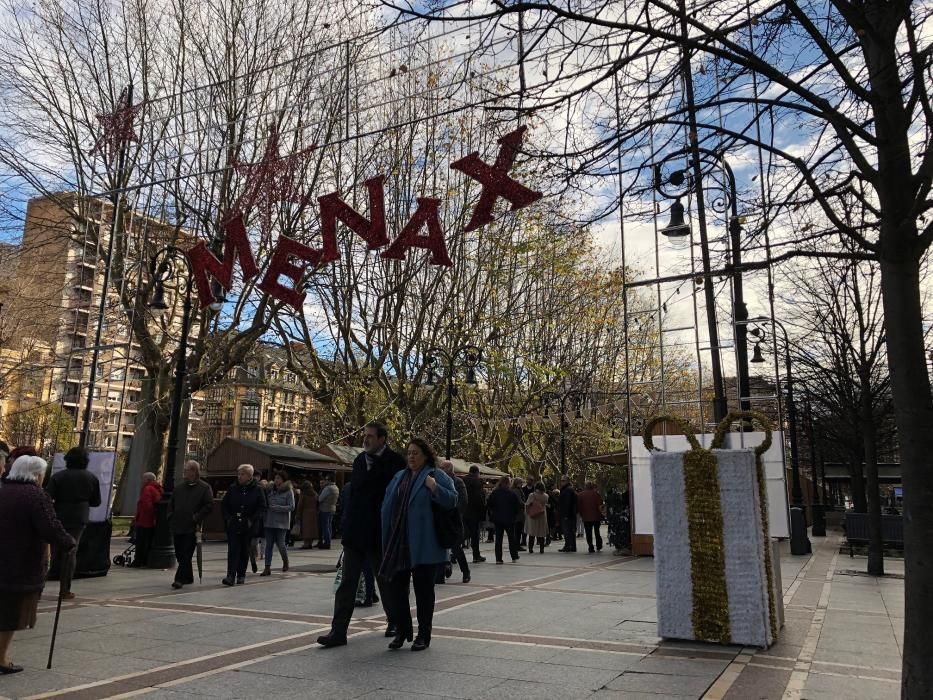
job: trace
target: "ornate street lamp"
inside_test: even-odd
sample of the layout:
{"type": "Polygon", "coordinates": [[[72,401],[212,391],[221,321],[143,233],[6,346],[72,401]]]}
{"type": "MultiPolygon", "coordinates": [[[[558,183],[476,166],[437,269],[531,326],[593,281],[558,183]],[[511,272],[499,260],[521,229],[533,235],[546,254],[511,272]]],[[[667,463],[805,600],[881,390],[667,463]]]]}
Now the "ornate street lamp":
{"type": "Polygon", "coordinates": [[[459,393],[455,381],[460,370],[465,373],[464,382],[469,385],[476,385],[476,367],[481,363],[482,351],[477,345],[463,345],[451,350],[439,347],[433,347],[425,352],[424,363],[427,370],[427,378],[426,385],[430,387],[435,386],[438,380],[444,381],[446,385],[446,432],[445,455],[448,460],[451,456],[452,436],[452,399],[459,393]]]}
{"type": "Polygon", "coordinates": [[[561,474],[566,474],[566,429],[567,425],[566,412],[568,405],[573,407],[577,418],[582,417],[582,408],[586,398],[586,392],[571,389],[561,392],[548,392],[542,395],[542,403],[544,407],[544,416],[547,417],[552,406],[559,410],[560,424],[560,456],[561,474]]]}
{"type": "MultiPolygon", "coordinates": [[[[157,251],[151,262],[151,272],[156,279],[150,309],[155,317],[164,316],[169,309],[165,292],[168,285],[174,283],[183,295],[180,335],[178,343],[172,398],[166,460],[163,475],[163,497],[158,505],[156,515],[156,528],[152,547],[147,565],[151,568],[169,568],[175,563],[174,550],[167,520],[168,506],[173,490],[179,441],[181,409],[187,393],[185,383],[187,376],[187,348],[193,308],[192,298],[193,284],[192,266],[187,256],[181,249],[171,245],[157,251]]],[[[222,308],[224,301],[223,296],[216,289],[214,302],[209,307],[215,313],[222,308]]]]}
{"type": "Polygon", "coordinates": [[[657,192],[667,199],[673,200],[670,223],[659,231],[676,248],[689,246],[691,230],[681,198],[693,195],[697,203],[699,240],[701,252],[704,293],[711,350],[711,365],[714,388],[714,418],[717,423],[723,419],[728,411],[719,352],[719,338],[714,286],[712,276],[706,220],[706,198],[711,197],[708,205],[716,212],[728,215],[728,229],[730,237],[733,295],[734,302],[733,315],[737,366],[739,399],[742,410],[750,410],[746,327],[747,311],[744,301],[741,267],[741,226],[743,220],[738,213],[736,181],[732,169],[721,153],[694,146],[670,154],[655,164],[654,185],[657,192]],[[712,187],[704,187],[700,178],[713,180],[712,187]],[[677,167],[672,167],[677,160],[677,167]]]}
{"type": "MultiPolygon", "coordinates": [[[[741,322],[743,325],[769,323],[780,329],[784,337],[785,347],[785,386],[787,393],[787,416],[791,455],[792,484],[791,495],[791,553],[796,555],[807,554],[812,550],[806,531],[806,522],[803,513],[803,497],[800,476],[799,453],[797,437],[797,419],[793,385],[793,379],[789,336],[784,325],[775,319],[764,317],[755,317],[741,322]]],[[[760,348],[760,340],[756,344],[753,362],[764,362],[760,348]]],[[[755,329],[752,334],[757,338],[762,336],[760,329],[755,329]]]]}

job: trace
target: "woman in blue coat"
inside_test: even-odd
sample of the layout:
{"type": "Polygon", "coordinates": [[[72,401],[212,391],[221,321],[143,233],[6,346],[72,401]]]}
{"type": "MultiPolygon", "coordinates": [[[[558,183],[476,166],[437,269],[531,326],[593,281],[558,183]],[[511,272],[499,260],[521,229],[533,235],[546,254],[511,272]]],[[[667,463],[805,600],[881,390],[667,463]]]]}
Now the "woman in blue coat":
{"type": "Polygon", "coordinates": [[[437,565],[447,561],[447,552],[438,542],[434,526],[432,502],[447,510],[454,509],[457,503],[456,489],[450,477],[436,467],[436,454],[427,441],[413,437],[408,444],[407,455],[408,468],[397,473],[387,488],[382,507],[383,560],[379,574],[387,583],[385,588],[387,613],[397,626],[397,633],[388,648],[397,649],[414,636],[409,603],[409,581],[414,585],[419,633],[412,646],[413,651],[425,650],[430,644],[435,599],[434,584],[437,565]]]}

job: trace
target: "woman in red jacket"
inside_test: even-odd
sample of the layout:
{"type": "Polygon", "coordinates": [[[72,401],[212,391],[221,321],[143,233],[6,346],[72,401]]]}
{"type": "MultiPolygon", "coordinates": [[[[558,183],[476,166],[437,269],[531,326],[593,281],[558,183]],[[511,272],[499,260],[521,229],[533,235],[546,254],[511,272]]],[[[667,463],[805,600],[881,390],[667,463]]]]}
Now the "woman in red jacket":
{"type": "Polygon", "coordinates": [[[156,508],[163,495],[162,487],[156,480],[155,474],[147,471],[143,476],[143,484],[137,504],[135,520],[136,555],[132,567],[145,567],[147,564],[155,529],[156,519],[156,508]]]}

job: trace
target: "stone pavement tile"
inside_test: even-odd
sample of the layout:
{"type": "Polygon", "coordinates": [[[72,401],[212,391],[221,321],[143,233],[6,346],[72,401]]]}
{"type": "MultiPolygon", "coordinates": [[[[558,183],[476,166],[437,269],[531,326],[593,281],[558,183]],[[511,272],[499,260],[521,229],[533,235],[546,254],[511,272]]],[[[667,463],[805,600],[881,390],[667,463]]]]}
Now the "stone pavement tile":
{"type": "MultiPolygon", "coordinates": [[[[157,640],[186,642],[206,636],[210,632],[216,634],[223,634],[227,628],[218,624],[219,619],[208,616],[200,616],[200,624],[183,626],[173,625],[165,625],[153,620],[122,623],[107,627],[107,634],[131,636],[138,635],[157,640]]],[[[250,620],[245,622],[250,625],[250,620]]]]}
{"type": "Polygon", "coordinates": [[[898,700],[901,696],[900,682],[878,681],[842,675],[826,675],[810,671],[802,697],[806,700],[835,700],[842,698],[849,700],[898,700]]]}
{"type": "Polygon", "coordinates": [[[791,600],[792,605],[807,606],[813,608],[817,605],[820,599],[825,581],[821,580],[803,580],[791,600]]]}
{"type": "Polygon", "coordinates": [[[619,671],[556,664],[552,662],[545,664],[522,664],[517,667],[511,677],[512,679],[538,682],[596,690],[605,686],[619,676],[619,671]]]}
{"type": "Polygon", "coordinates": [[[902,659],[896,648],[875,648],[869,653],[837,650],[818,645],[814,655],[814,660],[827,663],[844,664],[860,669],[879,668],[894,670],[900,670],[902,663],[902,659]]]}
{"type": "MultiPolygon", "coordinates": [[[[101,680],[118,675],[148,670],[164,664],[160,661],[139,658],[132,654],[120,654],[98,653],[75,648],[56,646],[53,658],[53,670],[67,675],[80,676],[87,679],[101,680]]],[[[36,652],[28,655],[17,653],[18,662],[26,668],[44,673],[46,668],[48,649],[47,643],[37,647],[36,652]]]]}
{"type": "Polygon", "coordinates": [[[178,691],[167,688],[158,688],[152,691],[140,696],[146,700],[184,700],[188,699],[197,700],[201,700],[210,696],[201,695],[188,691],[178,691]]]}
{"type": "Polygon", "coordinates": [[[615,627],[618,630],[647,639],[652,640],[653,644],[660,642],[660,639],[657,635],[657,620],[625,620],[615,627]]]}
{"type": "Polygon", "coordinates": [[[230,670],[182,684],[170,686],[169,690],[179,693],[218,698],[235,698],[239,699],[272,698],[287,700],[299,700],[303,698],[326,698],[336,700],[347,700],[361,696],[366,690],[347,682],[279,677],[251,672],[252,666],[246,666],[239,670],[230,670]]]}
{"type": "Polygon", "coordinates": [[[442,695],[415,693],[408,691],[398,691],[383,689],[378,689],[355,697],[367,700],[408,700],[433,699],[445,697],[442,695]]]}
{"type": "MultiPolygon", "coordinates": [[[[202,636],[187,640],[192,642],[201,641],[208,645],[234,649],[279,638],[303,633],[315,628],[314,626],[302,627],[287,625],[277,625],[272,623],[266,627],[261,620],[256,623],[242,626],[240,630],[213,633],[208,630],[202,630],[202,636]]],[[[309,643],[314,641],[313,637],[309,643]]]]}
{"type": "Polygon", "coordinates": [[[710,683],[717,678],[732,661],[727,660],[691,659],[654,654],[641,659],[630,669],[634,672],[682,676],[693,676],[710,679],[710,683]]]}
{"type": "Polygon", "coordinates": [[[594,696],[594,691],[584,688],[532,681],[526,681],[506,680],[484,691],[471,696],[471,700],[528,700],[528,698],[547,698],[547,700],[585,700],[594,696]]]}
{"type": "Polygon", "coordinates": [[[621,672],[632,668],[642,659],[640,655],[594,651],[582,649],[566,649],[555,652],[546,662],[551,663],[557,663],[586,668],[612,670],[621,672]]]}
{"type": "Polygon", "coordinates": [[[163,640],[150,639],[143,636],[113,635],[88,631],[62,632],[60,629],[56,642],[56,648],[68,648],[105,654],[127,654],[143,649],[163,645],[163,640]]]}
{"type": "Polygon", "coordinates": [[[764,668],[756,666],[746,666],[724,696],[724,700],[776,700],[782,698],[785,689],[792,673],[792,669],[782,669],[764,668]]]}
{"type": "MultiPolygon", "coordinates": [[[[436,648],[442,650],[450,649],[455,650],[458,657],[463,656],[478,657],[482,659],[512,659],[528,661],[545,661],[554,656],[559,650],[551,646],[542,646],[531,644],[519,644],[453,637],[447,637],[435,628],[432,634],[432,649],[436,648]]],[[[470,663],[483,663],[472,658],[470,663]]],[[[458,663],[458,667],[463,666],[458,663]]]]}
{"type": "Polygon", "coordinates": [[[854,659],[862,659],[867,660],[875,656],[887,656],[897,654],[896,647],[893,643],[893,638],[885,641],[876,642],[874,638],[866,637],[821,635],[817,647],[824,650],[850,653],[854,659]]]}
{"type": "Polygon", "coordinates": [[[230,650],[223,647],[210,645],[201,641],[197,642],[176,642],[135,651],[133,655],[139,658],[171,663],[198,658],[230,650]]]}
{"type": "MultiPolygon", "coordinates": [[[[821,673],[829,675],[837,674],[846,675],[857,675],[881,680],[900,681],[901,677],[901,669],[893,666],[883,666],[879,665],[867,666],[853,667],[832,662],[814,660],[812,666],[812,670],[817,673],[821,673]]],[[[901,663],[899,657],[897,663],[901,663]]]]}
{"type": "Polygon", "coordinates": [[[701,696],[695,695],[689,695],[660,693],[641,692],[626,690],[622,691],[616,690],[602,689],[590,696],[590,700],[696,700],[701,696]]]}
{"type": "Polygon", "coordinates": [[[767,650],[759,651],[759,655],[788,657],[796,659],[809,633],[812,621],[813,613],[796,610],[787,610],[785,617],[785,626],[779,631],[778,641],[767,650]]]}
{"type": "Polygon", "coordinates": [[[629,671],[607,684],[607,689],[612,690],[691,696],[697,698],[702,696],[715,679],[693,676],[677,676],[649,673],[638,673],[629,671]]]}
{"type": "Polygon", "coordinates": [[[573,578],[548,583],[541,586],[542,589],[561,589],[582,590],[596,592],[616,593],[622,596],[627,593],[634,593],[654,595],[656,579],[653,571],[649,572],[610,570],[595,570],[573,578]]]}
{"type": "MultiPolygon", "coordinates": [[[[459,698],[468,699],[500,683],[502,679],[477,675],[470,675],[432,670],[423,670],[385,665],[374,665],[367,669],[361,669],[361,673],[353,672],[352,684],[359,689],[383,688],[396,691],[440,695],[450,698],[459,698]]],[[[413,653],[407,650],[398,652],[403,655],[413,653]]]]}
{"type": "Polygon", "coordinates": [[[43,665],[42,670],[31,670],[12,675],[0,676],[0,698],[20,698],[53,690],[84,684],[88,682],[87,678],[60,673],[56,669],[45,670],[43,665]]]}

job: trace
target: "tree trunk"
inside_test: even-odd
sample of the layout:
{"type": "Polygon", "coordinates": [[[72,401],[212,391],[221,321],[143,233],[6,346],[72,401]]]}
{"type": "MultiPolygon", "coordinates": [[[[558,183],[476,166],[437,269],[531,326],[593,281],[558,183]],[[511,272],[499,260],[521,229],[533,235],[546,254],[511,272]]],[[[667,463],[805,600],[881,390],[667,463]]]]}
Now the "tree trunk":
{"type": "Polygon", "coordinates": [[[115,500],[122,515],[135,515],[137,502],[142,483],[142,475],[149,470],[159,475],[162,463],[162,450],[167,428],[167,419],[157,410],[152,390],[152,381],[147,379],[142,382],[140,410],[137,415],[129,456],[115,500]]]}
{"type": "Polygon", "coordinates": [[[850,462],[849,466],[850,474],[850,495],[852,500],[854,512],[863,513],[867,512],[862,453],[850,453],[850,462]]]}
{"type": "Polygon", "coordinates": [[[933,479],[933,406],[925,357],[920,294],[919,266],[916,261],[899,261],[881,260],[882,284],[891,384],[894,402],[904,491],[905,583],[904,644],[902,679],[902,699],[933,698],[933,623],[933,479]]]}
{"type": "Polygon", "coordinates": [[[870,377],[863,372],[861,378],[860,414],[861,430],[863,440],[867,498],[869,521],[868,568],[869,575],[884,576],[884,559],[882,529],[881,504],[878,480],[877,445],[870,388],[870,377]]]}

